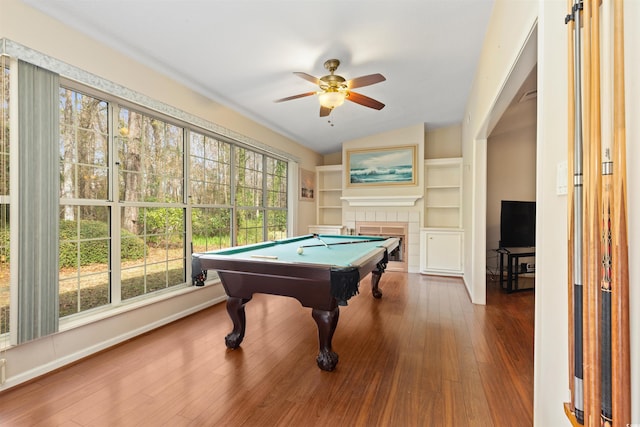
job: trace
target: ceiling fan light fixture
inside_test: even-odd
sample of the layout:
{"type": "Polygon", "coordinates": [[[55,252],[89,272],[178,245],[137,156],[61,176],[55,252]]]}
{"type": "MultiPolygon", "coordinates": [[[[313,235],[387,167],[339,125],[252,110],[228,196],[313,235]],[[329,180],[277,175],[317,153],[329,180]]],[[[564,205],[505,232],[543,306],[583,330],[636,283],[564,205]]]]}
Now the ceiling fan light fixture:
{"type": "Polygon", "coordinates": [[[326,91],[319,94],[318,99],[321,106],[332,109],[336,107],[341,106],[344,102],[347,95],[345,92],[339,91],[326,91]]]}

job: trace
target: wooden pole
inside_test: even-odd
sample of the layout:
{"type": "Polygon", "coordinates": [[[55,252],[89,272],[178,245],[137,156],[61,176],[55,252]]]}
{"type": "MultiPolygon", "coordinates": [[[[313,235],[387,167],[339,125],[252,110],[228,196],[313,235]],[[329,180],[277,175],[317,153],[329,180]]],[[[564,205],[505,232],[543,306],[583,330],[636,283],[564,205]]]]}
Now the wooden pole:
{"type": "Polygon", "coordinates": [[[602,387],[603,381],[610,382],[610,378],[602,368],[610,365],[610,349],[607,345],[610,334],[610,318],[608,314],[610,307],[607,288],[603,289],[602,270],[603,255],[602,246],[602,237],[605,233],[603,229],[602,210],[603,196],[602,192],[601,161],[602,134],[601,130],[600,63],[600,0],[589,0],[590,52],[590,60],[588,64],[590,72],[589,132],[590,136],[589,152],[588,196],[588,218],[589,247],[587,252],[588,288],[587,294],[588,314],[588,354],[587,359],[589,366],[589,392],[587,396],[589,417],[589,425],[596,426],[601,425],[601,418],[610,406],[610,390],[602,387]]]}
{"type": "MultiPolygon", "coordinates": [[[[575,415],[576,410],[575,403],[576,396],[575,385],[575,350],[576,332],[574,326],[574,300],[575,296],[574,289],[574,268],[572,268],[574,261],[574,243],[575,235],[574,212],[575,207],[574,194],[574,185],[567,185],[567,192],[568,208],[567,212],[568,236],[567,246],[568,260],[568,276],[567,289],[568,299],[569,363],[569,384],[571,400],[565,406],[566,413],[575,415]]],[[[565,19],[568,29],[568,89],[568,123],[574,123],[568,129],[568,152],[567,161],[568,183],[573,184],[574,180],[574,157],[576,129],[575,122],[575,97],[576,91],[574,87],[576,69],[574,56],[575,54],[574,47],[577,29],[573,17],[574,0],[567,0],[569,12],[565,19]]]]}
{"type": "Polygon", "coordinates": [[[584,424],[584,324],[583,247],[584,238],[583,215],[583,148],[584,131],[583,133],[582,60],[583,51],[582,44],[582,0],[573,0],[570,13],[565,20],[572,23],[573,30],[571,67],[573,71],[571,79],[573,84],[569,92],[573,95],[570,99],[570,112],[572,112],[573,128],[571,133],[570,150],[569,177],[572,183],[570,196],[570,240],[572,244],[570,250],[571,269],[570,294],[571,311],[573,315],[571,327],[572,379],[571,377],[572,399],[570,406],[572,423],[584,424]]]}
{"type": "Polygon", "coordinates": [[[583,204],[582,234],[583,238],[582,276],[583,282],[583,373],[584,395],[584,424],[590,427],[596,427],[599,423],[600,414],[599,347],[598,325],[599,315],[599,282],[598,278],[599,246],[598,197],[599,165],[596,161],[596,154],[600,148],[596,120],[594,116],[594,90],[596,86],[593,66],[594,54],[594,35],[593,31],[592,6],[594,0],[584,0],[583,15],[583,77],[584,81],[583,88],[583,204]]]}
{"type": "Polygon", "coordinates": [[[604,427],[610,427],[612,418],[611,408],[612,404],[611,383],[611,332],[612,328],[611,319],[611,208],[612,201],[611,184],[611,167],[610,150],[608,138],[603,138],[600,124],[601,116],[600,82],[600,2],[594,2],[592,12],[594,27],[594,43],[592,68],[594,75],[594,83],[598,85],[594,92],[594,101],[593,116],[597,121],[597,129],[594,125],[594,134],[596,131],[600,142],[597,154],[601,172],[600,188],[598,192],[601,196],[598,202],[599,209],[600,245],[599,262],[600,302],[600,322],[598,334],[600,341],[599,345],[600,351],[599,369],[600,391],[600,425],[604,427]]]}
{"type": "Polygon", "coordinates": [[[624,19],[623,0],[613,0],[614,24],[614,65],[613,160],[613,207],[615,211],[612,216],[612,323],[613,327],[612,340],[613,353],[612,358],[612,394],[614,427],[624,426],[631,422],[630,397],[631,393],[630,380],[630,340],[629,317],[629,288],[627,222],[626,163],[625,96],[624,61],[624,19]]]}
{"type": "Polygon", "coordinates": [[[576,420],[580,424],[584,424],[584,332],[583,259],[583,244],[584,240],[583,223],[583,135],[582,58],[582,0],[573,0],[572,13],[574,30],[573,47],[573,113],[573,131],[572,174],[573,189],[572,198],[572,258],[572,304],[574,316],[573,321],[573,358],[572,362],[573,372],[573,388],[572,405],[576,420]]]}

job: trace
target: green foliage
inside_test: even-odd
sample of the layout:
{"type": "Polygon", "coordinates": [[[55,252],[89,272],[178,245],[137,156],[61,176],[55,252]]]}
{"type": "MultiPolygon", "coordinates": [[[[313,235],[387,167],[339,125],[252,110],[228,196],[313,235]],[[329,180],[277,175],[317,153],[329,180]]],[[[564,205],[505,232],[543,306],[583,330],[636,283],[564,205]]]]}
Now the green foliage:
{"type": "MultiPolygon", "coordinates": [[[[140,209],[138,215],[138,224],[145,224],[145,231],[147,242],[151,244],[158,244],[164,242],[164,236],[181,236],[184,232],[184,212],[182,208],[166,208],[150,208],[140,209]]],[[[182,245],[182,238],[175,237],[178,241],[168,243],[182,245]]]]}
{"type": "MultiPolygon", "coordinates": [[[[80,266],[98,263],[108,263],[109,259],[109,231],[106,222],[86,220],[80,222],[80,258],[79,262],[80,266]]],[[[60,259],[59,263],[60,267],[78,267],[78,234],[76,221],[61,220],[60,225],[60,259]]],[[[122,260],[129,260],[142,258],[144,254],[144,242],[131,233],[123,229],[122,232],[122,243],[121,254],[122,260]]]]}
{"type": "Polygon", "coordinates": [[[217,209],[192,209],[192,230],[193,236],[202,236],[229,235],[231,228],[231,210],[227,208],[221,208],[217,209]]]}
{"type": "Polygon", "coordinates": [[[145,245],[143,240],[128,231],[124,229],[121,229],[121,261],[130,260],[137,260],[143,258],[145,254],[145,245]]]}

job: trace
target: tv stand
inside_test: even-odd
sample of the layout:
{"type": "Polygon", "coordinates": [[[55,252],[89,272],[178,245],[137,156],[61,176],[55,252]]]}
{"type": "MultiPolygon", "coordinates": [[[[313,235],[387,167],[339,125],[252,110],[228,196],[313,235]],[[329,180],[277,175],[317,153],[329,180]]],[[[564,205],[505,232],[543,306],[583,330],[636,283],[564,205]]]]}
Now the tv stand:
{"type": "Polygon", "coordinates": [[[497,250],[499,256],[500,288],[508,293],[521,290],[518,285],[518,279],[519,275],[533,272],[526,269],[523,271],[520,267],[520,258],[535,257],[535,247],[519,248],[508,248],[502,247],[497,250]],[[503,272],[505,267],[504,262],[505,256],[507,259],[507,270],[506,287],[503,272]]]}

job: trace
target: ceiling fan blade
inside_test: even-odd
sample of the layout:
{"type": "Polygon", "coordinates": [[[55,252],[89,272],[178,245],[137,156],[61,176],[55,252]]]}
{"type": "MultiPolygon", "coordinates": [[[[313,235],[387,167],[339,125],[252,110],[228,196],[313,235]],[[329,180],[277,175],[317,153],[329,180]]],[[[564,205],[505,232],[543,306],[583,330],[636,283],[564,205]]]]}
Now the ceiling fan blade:
{"type": "Polygon", "coordinates": [[[275,102],[282,102],[296,99],[309,96],[314,95],[317,93],[315,92],[309,92],[301,94],[291,96],[284,98],[273,101],[275,102]]]}
{"type": "Polygon", "coordinates": [[[348,88],[357,88],[366,86],[378,83],[387,80],[384,76],[378,73],[374,74],[368,75],[352,79],[346,82],[348,88]]]}
{"type": "Polygon", "coordinates": [[[376,100],[360,94],[354,92],[350,92],[348,97],[345,99],[350,101],[373,109],[380,110],[386,105],[376,100]]]}
{"type": "Polygon", "coordinates": [[[319,85],[320,85],[320,80],[317,78],[313,76],[303,72],[294,72],[294,74],[314,84],[319,85]]]}
{"type": "Polygon", "coordinates": [[[320,109],[320,117],[324,117],[329,116],[330,112],[331,114],[332,109],[327,107],[321,106],[320,109]]]}

